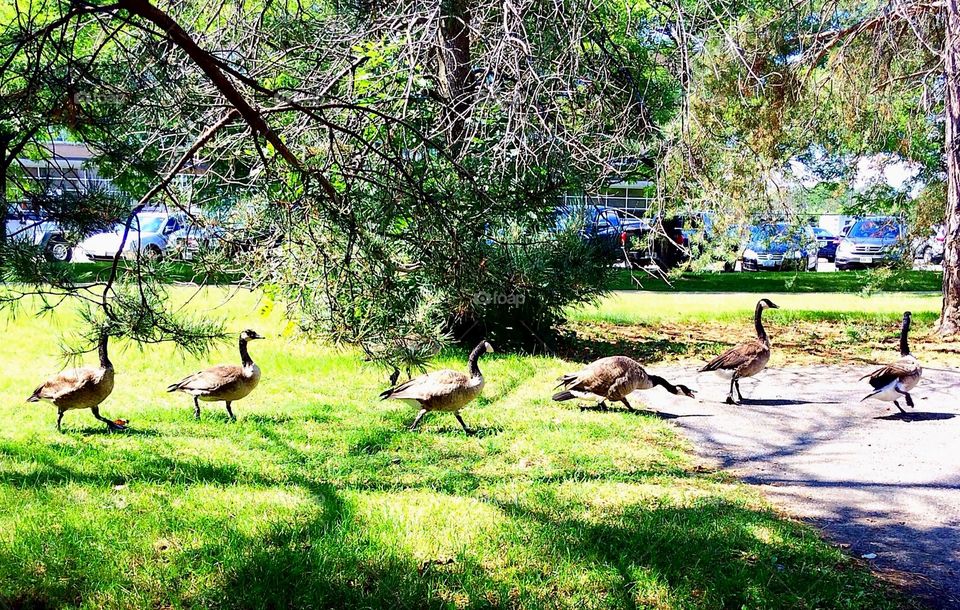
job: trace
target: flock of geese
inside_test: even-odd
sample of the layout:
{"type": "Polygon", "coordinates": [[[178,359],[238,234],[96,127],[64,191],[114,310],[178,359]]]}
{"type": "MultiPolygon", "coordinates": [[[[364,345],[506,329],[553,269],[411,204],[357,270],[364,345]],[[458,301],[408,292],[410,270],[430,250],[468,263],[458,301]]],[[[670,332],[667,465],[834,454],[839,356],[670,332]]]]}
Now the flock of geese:
{"type": "MultiPolygon", "coordinates": [[[[580,370],[561,377],[552,400],[564,401],[576,398],[595,401],[602,410],[607,408],[606,401],[622,403],[630,412],[635,410],[626,398],[633,392],[660,386],[670,393],[693,398],[696,392],[686,386],[672,384],[663,378],[648,373],[639,362],[625,356],[600,358],[580,370]]],[[[469,355],[467,373],[446,369],[426,373],[382,392],[379,398],[403,400],[420,408],[410,428],[414,431],[428,411],[451,412],[467,434],[472,434],[460,415],[460,410],[479,396],[484,386],[484,377],[477,363],[481,356],[494,350],[489,342],[483,340],[469,355]]],[[[90,409],[95,418],[105,423],[110,430],[124,430],[127,423],[123,420],[112,421],[100,414],[99,406],[111,393],[114,387],[114,368],[108,356],[108,333],[105,329],[100,335],[98,349],[100,366],[66,370],[48,379],[33,392],[27,402],[48,401],[58,408],[57,430],[61,430],[63,414],[68,410],[90,409]]],[[[258,385],[262,373],[249,354],[247,343],[265,338],[249,328],[239,335],[240,365],[218,365],[195,373],[167,387],[167,392],[182,392],[193,397],[195,418],[200,419],[200,401],[224,402],[229,418],[236,420],[231,404],[249,395],[258,385]]],[[[767,366],[771,352],[771,343],[761,321],[764,309],[779,307],[765,297],[757,303],[754,318],[756,337],[735,346],[707,363],[699,372],[714,372],[731,380],[726,403],[740,404],[742,397],[739,384],[740,379],[755,376],[767,366]]],[[[908,340],[911,318],[910,312],[904,312],[900,336],[901,359],[863,376],[874,390],[862,399],[870,398],[891,402],[903,413],[898,400],[904,399],[909,407],[914,406],[910,392],[920,380],[923,368],[909,350],[908,340]]]]}

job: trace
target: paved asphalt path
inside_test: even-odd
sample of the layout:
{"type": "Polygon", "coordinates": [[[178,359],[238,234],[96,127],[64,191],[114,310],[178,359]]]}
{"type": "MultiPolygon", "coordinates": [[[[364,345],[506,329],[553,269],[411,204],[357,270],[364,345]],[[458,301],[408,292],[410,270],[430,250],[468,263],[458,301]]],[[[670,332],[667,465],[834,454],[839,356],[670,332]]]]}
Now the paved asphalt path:
{"type": "Polygon", "coordinates": [[[694,369],[650,368],[670,381],[688,384],[699,392],[695,400],[680,398],[656,389],[635,394],[632,398],[679,426],[704,458],[759,487],[768,498],[783,509],[818,526],[830,540],[845,545],[853,556],[877,555],[868,561],[881,572],[886,572],[934,608],[960,608],[960,374],[925,370],[920,384],[912,392],[916,406],[904,417],[892,404],[875,401],[859,402],[870,387],[858,378],[876,367],[809,366],[767,370],[756,378],[740,382],[745,398],[742,407],[722,404],[730,382],[709,373],[697,374],[694,369]]]}

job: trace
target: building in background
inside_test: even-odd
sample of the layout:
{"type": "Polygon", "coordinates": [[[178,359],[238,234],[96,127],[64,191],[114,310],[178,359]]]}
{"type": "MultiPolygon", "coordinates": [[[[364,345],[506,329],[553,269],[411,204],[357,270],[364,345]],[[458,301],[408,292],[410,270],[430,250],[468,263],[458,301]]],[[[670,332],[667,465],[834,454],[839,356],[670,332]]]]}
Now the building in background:
{"type": "Polygon", "coordinates": [[[33,181],[42,186],[45,193],[53,195],[59,195],[71,193],[79,194],[93,192],[121,193],[119,189],[109,179],[101,177],[92,161],[94,154],[85,144],[65,141],[64,139],[56,139],[45,145],[50,154],[45,159],[37,160],[24,158],[18,159],[18,165],[26,175],[26,181],[33,181]]]}

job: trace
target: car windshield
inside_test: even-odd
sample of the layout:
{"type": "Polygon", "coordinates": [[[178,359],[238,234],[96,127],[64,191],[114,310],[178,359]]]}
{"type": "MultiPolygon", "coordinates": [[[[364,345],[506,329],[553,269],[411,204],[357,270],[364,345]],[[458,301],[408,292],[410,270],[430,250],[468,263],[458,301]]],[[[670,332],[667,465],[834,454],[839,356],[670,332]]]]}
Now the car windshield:
{"type": "MultiPolygon", "coordinates": [[[[142,233],[158,233],[164,225],[166,221],[166,216],[142,215],[138,215],[136,221],[131,226],[131,230],[136,231],[139,223],[139,231],[142,233]]],[[[120,229],[122,232],[122,224],[120,229]]]]}
{"type": "Polygon", "coordinates": [[[817,237],[833,237],[833,234],[825,229],[818,227],[812,227],[817,237]]]}
{"type": "Polygon", "coordinates": [[[751,239],[758,242],[786,236],[790,227],[785,223],[769,224],[759,225],[751,227],[751,239]]]}
{"type": "Polygon", "coordinates": [[[886,239],[898,238],[900,233],[898,224],[894,220],[886,219],[866,219],[858,222],[851,228],[847,236],[851,238],[863,238],[886,239]]]}

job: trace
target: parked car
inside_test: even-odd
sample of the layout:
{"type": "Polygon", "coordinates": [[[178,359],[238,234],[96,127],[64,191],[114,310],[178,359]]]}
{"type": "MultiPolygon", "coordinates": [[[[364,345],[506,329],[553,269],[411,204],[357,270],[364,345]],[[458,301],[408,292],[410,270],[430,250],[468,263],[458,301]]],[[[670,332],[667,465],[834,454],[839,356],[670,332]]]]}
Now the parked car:
{"type": "Polygon", "coordinates": [[[855,222],[838,245],[836,253],[836,262],[837,270],[846,270],[854,268],[865,268],[903,260],[907,250],[905,225],[898,219],[893,217],[874,216],[863,218],[855,222]]]}
{"type": "Polygon", "coordinates": [[[623,234],[623,223],[617,210],[606,206],[586,205],[582,206],[565,206],[557,209],[556,228],[560,230],[574,227],[585,239],[599,239],[608,240],[619,247],[623,234]]]}
{"type": "Polygon", "coordinates": [[[918,259],[927,265],[943,263],[944,248],[946,233],[944,225],[937,225],[933,227],[932,234],[926,238],[921,238],[916,241],[913,248],[913,253],[914,259],[918,259]]]}
{"type": "Polygon", "coordinates": [[[742,270],[749,271],[795,269],[816,270],[819,250],[815,234],[810,226],[797,226],[782,222],[760,224],[751,227],[748,242],[742,254],[742,270]]]}
{"type": "Polygon", "coordinates": [[[6,235],[13,240],[19,240],[39,246],[50,261],[70,262],[72,255],[72,246],[65,231],[56,223],[45,218],[37,212],[17,207],[11,207],[7,212],[5,219],[6,235]]]}
{"type": "Polygon", "coordinates": [[[185,260],[193,260],[202,251],[208,251],[218,247],[224,238],[225,230],[220,227],[199,227],[192,225],[188,225],[169,235],[167,248],[169,257],[185,260]]]}
{"type": "MultiPolygon", "coordinates": [[[[187,225],[187,219],[184,214],[177,212],[140,212],[134,219],[131,225],[131,229],[121,255],[124,259],[135,259],[137,254],[150,259],[161,259],[169,253],[170,237],[187,225]]],[[[122,223],[115,226],[113,230],[89,237],[77,246],[78,253],[93,261],[112,260],[120,247],[125,225],[122,223]]]]}
{"type": "MultiPolygon", "coordinates": [[[[714,238],[715,232],[713,219],[709,212],[701,212],[662,218],[657,217],[650,221],[645,222],[644,230],[637,233],[645,239],[631,240],[630,258],[639,264],[655,264],[665,270],[673,268],[703,253],[703,246],[714,238]]],[[[734,261],[730,261],[728,266],[724,260],[724,266],[732,269],[734,261]]]]}
{"type": "Polygon", "coordinates": [[[829,262],[834,262],[837,248],[842,237],[836,236],[829,231],[821,227],[815,226],[812,228],[817,240],[818,246],[818,257],[825,259],[829,262]]]}

